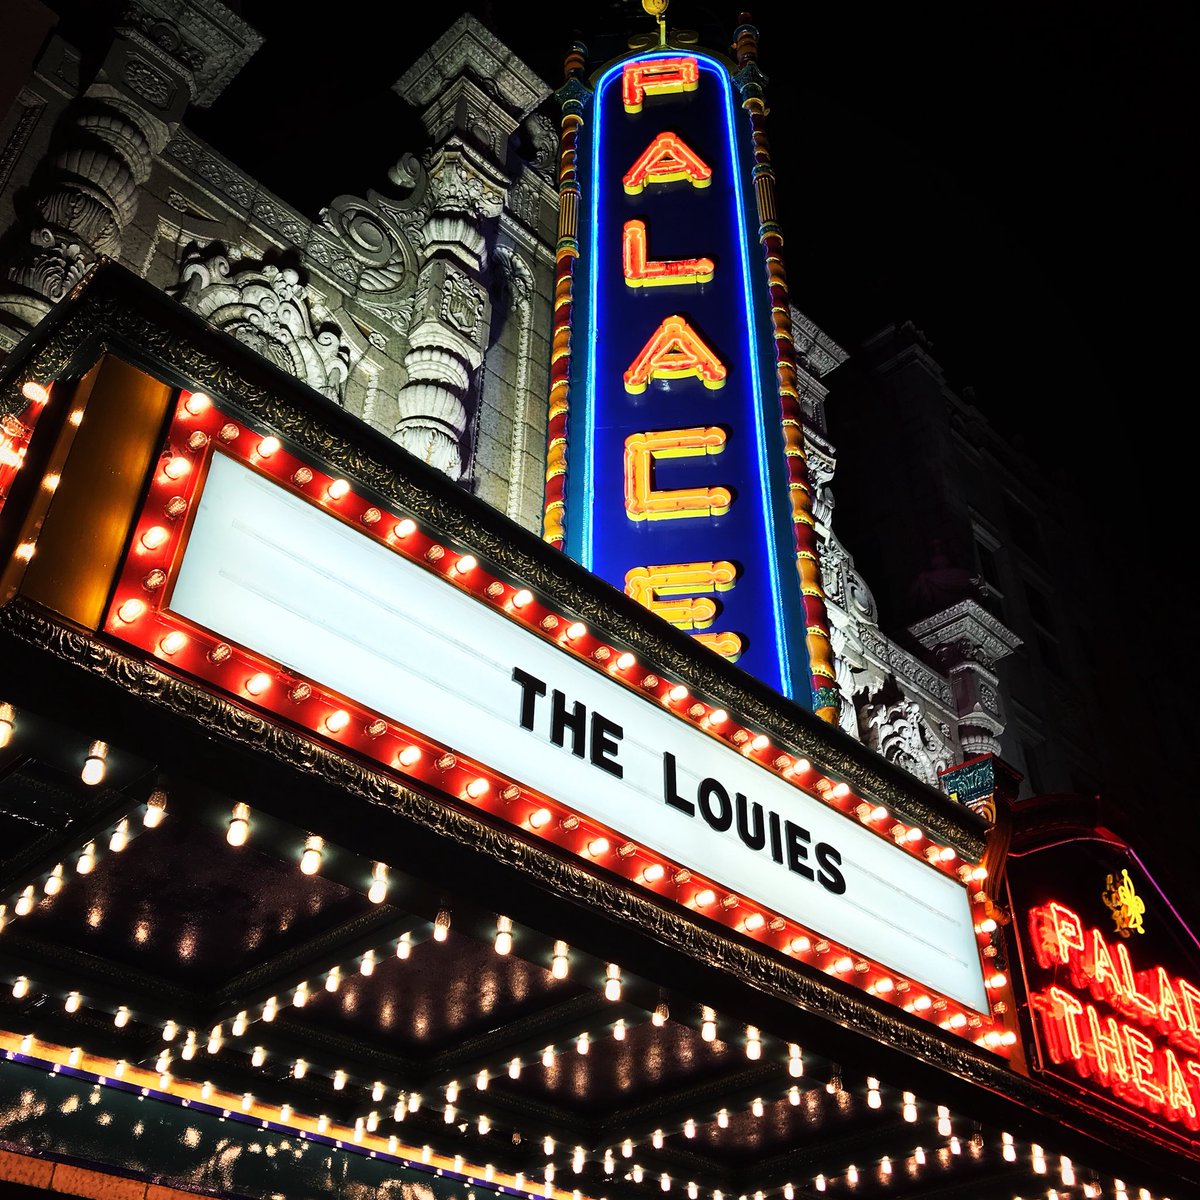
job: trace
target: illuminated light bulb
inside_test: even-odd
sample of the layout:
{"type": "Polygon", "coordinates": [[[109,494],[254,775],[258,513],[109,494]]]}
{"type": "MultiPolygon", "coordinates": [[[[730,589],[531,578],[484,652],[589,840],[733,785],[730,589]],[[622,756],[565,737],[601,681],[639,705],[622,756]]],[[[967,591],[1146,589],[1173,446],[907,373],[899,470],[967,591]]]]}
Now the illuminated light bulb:
{"type": "Polygon", "coordinates": [[[665,1001],[660,1001],[656,1007],[651,1017],[652,1024],[656,1027],[662,1028],[669,1018],[669,1007],[665,1001]]]}
{"type": "Polygon", "coordinates": [[[695,1137],[696,1133],[696,1124],[694,1119],[690,1117],[684,1121],[683,1132],[685,1137],[691,1139],[695,1137]]]}
{"type": "Polygon", "coordinates": [[[880,1171],[883,1176],[892,1175],[892,1164],[889,1156],[885,1155],[880,1162],[880,1171]]]}
{"type": "Polygon", "coordinates": [[[332,480],[327,489],[327,494],[330,499],[335,501],[339,500],[350,492],[350,483],[344,479],[339,478],[332,480]]]}
{"type": "Polygon", "coordinates": [[[339,989],[341,982],[341,977],[340,968],[335,965],[328,973],[324,985],[327,992],[334,993],[339,989]]]}
{"type": "Polygon", "coordinates": [[[604,837],[597,837],[589,841],[586,846],[585,851],[589,856],[594,858],[599,857],[607,853],[610,849],[610,842],[608,838],[604,837]]]}
{"type": "Polygon", "coordinates": [[[335,1090],[344,1090],[347,1079],[345,1071],[341,1069],[337,1069],[334,1074],[333,1081],[333,1086],[335,1090]]]}
{"type": "MultiPolygon", "coordinates": [[[[27,562],[31,560],[36,550],[36,546],[34,542],[30,541],[26,541],[19,544],[17,548],[14,552],[14,556],[19,560],[27,562]]],[[[125,603],[130,604],[135,603],[130,601],[125,603]]],[[[136,618],[130,617],[129,621],[136,618]]]]}
{"type": "Polygon", "coordinates": [[[249,833],[249,826],[250,810],[247,804],[239,802],[235,804],[228,826],[226,837],[227,842],[230,846],[237,847],[243,846],[247,840],[249,833]]]}
{"type": "Polygon", "coordinates": [[[125,849],[128,843],[128,831],[129,827],[127,819],[122,819],[115,828],[109,840],[109,850],[115,853],[120,853],[125,849]]]}
{"type": "Polygon", "coordinates": [[[880,1092],[880,1084],[878,1079],[872,1077],[868,1077],[867,1082],[867,1101],[869,1108],[878,1109],[882,1106],[882,1100],[880,1092]]]}
{"type": "Polygon", "coordinates": [[[368,900],[374,904],[381,904],[386,897],[388,885],[388,866],[381,862],[375,862],[372,869],[372,880],[367,893],[368,900]]]}
{"type": "Polygon", "coordinates": [[[653,1130],[652,1139],[652,1144],[655,1149],[662,1149],[664,1142],[664,1132],[661,1128],[653,1130]]]}
{"type": "Polygon", "coordinates": [[[300,869],[303,874],[312,876],[318,872],[321,866],[324,841],[319,835],[309,835],[306,839],[305,846],[300,862],[300,869]]]}
{"type": "Polygon", "coordinates": [[[330,713],[325,719],[324,724],[326,729],[331,733],[337,734],[343,731],[350,723],[350,715],[346,710],[338,709],[330,713]]]}
{"type": "Polygon", "coordinates": [[[793,1106],[799,1106],[801,1099],[799,1087],[793,1086],[788,1089],[787,1096],[789,1103],[793,1106]]]}
{"type": "Polygon", "coordinates": [[[278,1002],[277,997],[271,995],[265,1003],[262,1012],[262,1017],[263,1021],[269,1023],[275,1020],[278,1010],[278,1002]]]}
{"type": "Polygon", "coordinates": [[[763,927],[766,923],[766,919],[763,913],[754,913],[747,916],[743,923],[745,929],[749,932],[755,932],[763,927]]]}
{"type": "Polygon", "coordinates": [[[207,1053],[214,1054],[218,1053],[223,1044],[223,1035],[222,1026],[218,1024],[212,1030],[207,1045],[207,1053]]]}
{"type": "Polygon", "coordinates": [[[495,952],[499,955],[504,956],[510,953],[513,945],[512,922],[511,918],[503,915],[497,915],[496,932],[494,946],[495,952]]]}
{"type": "Polygon", "coordinates": [[[687,687],[681,684],[677,684],[670,689],[667,697],[670,701],[678,703],[688,698],[689,694],[687,687]]]}
{"type": "Polygon", "coordinates": [[[989,917],[980,922],[975,926],[977,933],[984,934],[989,934],[995,931],[997,927],[996,921],[989,917]]]}
{"type": "Polygon", "coordinates": [[[374,950],[368,949],[363,955],[360,961],[359,968],[360,974],[365,977],[370,977],[374,972],[376,964],[376,958],[374,950]]]}
{"type": "Polygon", "coordinates": [[[614,1040],[621,1041],[625,1040],[627,1029],[623,1018],[617,1020],[614,1026],[613,1033],[614,1040]]]}
{"type": "Polygon", "coordinates": [[[99,741],[91,742],[81,773],[82,782],[90,786],[95,786],[103,781],[106,771],[106,762],[108,750],[106,743],[99,741]]]}
{"type": "Polygon", "coordinates": [[[543,807],[538,809],[531,813],[528,819],[528,823],[531,828],[535,830],[541,829],[551,821],[552,815],[549,809],[543,807]]]}
{"type": "Polygon", "coordinates": [[[181,1058],[187,1061],[193,1060],[196,1052],[196,1036],[194,1030],[189,1030],[186,1037],[185,1044],[181,1052],[181,1058]]]}
{"type": "Polygon", "coordinates": [[[543,1149],[546,1156],[550,1157],[554,1154],[555,1148],[555,1141],[550,1135],[546,1135],[543,1140],[543,1149]]]}
{"type": "Polygon", "coordinates": [[[327,1114],[319,1114],[317,1122],[317,1129],[318,1133],[325,1133],[328,1129],[329,1122],[327,1114]]]}
{"type": "Polygon", "coordinates": [[[712,1042],[716,1040],[717,1032],[717,1028],[716,1015],[714,1010],[710,1008],[703,1008],[702,1013],[701,1036],[705,1042],[712,1042]]]}
{"type": "Polygon", "coordinates": [[[702,908],[707,907],[716,901],[716,894],[714,890],[710,888],[705,888],[695,894],[693,902],[697,908],[702,908]]]}
{"type": "Polygon", "coordinates": [[[587,1055],[590,1047],[590,1039],[588,1033],[585,1031],[578,1036],[576,1043],[576,1050],[579,1055],[587,1055]]]}
{"type": "Polygon", "coordinates": [[[643,1168],[638,1164],[634,1164],[632,1168],[632,1177],[634,1182],[640,1184],[644,1176],[643,1168]]]}
{"type": "Polygon", "coordinates": [[[548,1069],[553,1066],[555,1059],[555,1051],[553,1046],[547,1046],[543,1051],[541,1058],[541,1063],[543,1067],[548,1069]]]}
{"type": "Polygon", "coordinates": [[[262,439],[259,443],[256,451],[259,457],[268,458],[275,454],[280,448],[281,443],[277,437],[269,436],[262,439]]]}
{"type": "Polygon", "coordinates": [[[293,1065],[292,1074],[295,1079],[300,1080],[304,1078],[307,1072],[308,1066],[307,1062],[302,1058],[297,1058],[293,1065]]]}
{"type": "Polygon", "coordinates": [[[165,1048],[160,1052],[155,1065],[155,1070],[161,1073],[168,1070],[171,1059],[171,1054],[169,1050],[165,1048]]]}
{"type": "Polygon", "coordinates": [[[406,960],[410,957],[412,948],[411,937],[410,933],[403,933],[398,941],[396,951],[397,958],[401,960],[406,960]]]}
{"type": "Polygon", "coordinates": [[[252,1108],[254,1101],[252,1093],[245,1092],[242,1097],[240,1106],[242,1111],[247,1112],[252,1108]]]}
{"type": "Polygon", "coordinates": [[[790,1181],[784,1185],[783,1194],[785,1200],[794,1200],[795,1194],[794,1186],[790,1181]]]}
{"type": "Polygon", "coordinates": [[[140,543],[146,550],[153,551],[162,547],[170,539],[170,533],[164,526],[156,525],[148,528],[141,536],[140,543]]]}
{"type": "Polygon", "coordinates": [[[76,865],[76,869],[79,874],[84,875],[88,874],[94,869],[95,863],[95,845],[94,841],[90,841],[83,847],[76,865]]]}
{"type": "Polygon", "coordinates": [[[642,878],[644,882],[651,884],[657,883],[662,880],[665,874],[665,867],[659,863],[655,863],[646,867],[642,873],[642,878]]]}
{"type": "Polygon", "coordinates": [[[487,779],[481,777],[473,780],[468,784],[465,790],[468,798],[477,800],[489,791],[489,783],[487,779]]]}
{"type": "Polygon", "coordinates": [[[574,1173],[578,1174],[582,1172],[585,1162],[585,1153],[582,1146],[575,1146],[572,1157],[572,1169],[574,1173]]]}
{"type": "Polygon", "coordinates": [[[393,534],[398,538],[403,539],[408,537],[415,531],[417,527],[415,522],[407,517],[397,522],[393,530],[393,534]]]}
{"type": "Polygon", "coordinates": [[[211,400],[209,396],[201,392],[193,392],[188,395],[183,406],[188,413],[193,416],[197,416],[207,410],[211,404],[211,400]]]}
{"type": "Polygon", "coordinates": [[[47,896],[54,896],[61,890],[63,882],[63,867],[61,863],[55,866],[50,874],[45,881],[43,890],[47,896]]]}
{"type": "Polygon", "coordinates": [[[22,999],[28,994],[29,988],[29,980],[24,976],[19,976],[13,984],[12,994],[15,999],[22,999]]]}
{"type": "Polygon", "coordinates": [[[764,734],[759,734],[754,737],[750,744],[750,749],[754,751],[760,751],[766,748],[770,744],[770,740],[768,736],[764,734]]]}
{"type": "Polygon", "coordinates": [[[251,1060],[251,1065],[257,1068],[264,1065],[266,1058],[266,1048],[260,1045],[256,1045],[252,1051],[251,1060]]]}
{"type": "Polygon", "coordinates": [[[309,996],[307,982],[301,982],[294,991],[293,996],[293,1005],[298,1008],[304,1007],[307,1003],[309,996]]]}
{"type": "Polygon", "coordinates": [[[618,1001],[621,997],[622,988],[621,983],[621,973],[619,965],[610,962],[606,968],[606,978],[604,986],[604,993],[605,999],[611,1002],[618,1001]]]}
{"type": "Polygon", "coordinates": [[[756,1097],[753,1101],[751,1107],[751,1112],[756,1118],[760,1118],[764,1115],[765,1109],[764,1103],[762,1097],[756,1097]]]}
{"type": "Polygon", "coordinates": [[[449,911],[445,909],[440,909],[436,916],[433,929],[433,937],[435,941],[442,942],[446,942],[451,923],[451,915],[449,911]]]}
{"type": "Polygon", "coordinates": [[[49,399],[50,391],[47,386],[34,380],[28,380],[22,386],[22,394],[24,398],[35,404],[45,404],[49,399]]]}
{"type": "Polygon", "coordinates": [[[961,1154],[961,1146],[960,1139],[956,1136],[952,1136],[949,1141],[949,1148],[951,1153],[955,1155],[961,1154]]]}
{"type": "Polygon", "coordinates": [[[761,1059],[762,1049],[760,1030],[753,1026],[746,1026],[746,1045],[745,1050],[747,1058],[753,1061],[761,1059]]]}
{"type": "Polygon", "coordinates": [[[244,688],[247,693],[252,696],[258,696],[263,694],[269,687],[271,683],[271,676],[265,672],[258,672],[248,678],[244,684],[244,688]]]}
{"type": "Polygon", "coordinates": [[[421,757],[421,753],[420,749],[414,746],[408,746],[397,755],[397,764],[406,768],[411,768],[421,757]]]}
{"type": "Polygon", "coordinates": [[[484,1135],[489,1134],[491,1126],[489,1118],[485,1115],[480,1115],[477,1122],[477,1127],[479,1134],[484,1135]]]}
{"type": "Polygon", "coordinates": [[[924,1011],[929,1010],[932,1006],[932,999],[927,995],[921,995],[914,1000],[913,1007],[915,1011],[924,1011]]]}
{"type": "Polygon", "coordinates": [[[998,989],[1004,987],[1007,982],[1007,977],[1004,973],[996,972],[988,981],[988,985],[993,989],[998,989]]]}
{"type": "Polygon", "coordinates": [[[1062,1183],[1066,1186],[1073,1186],[1075,1183],[1075,1176],[1072,1161],[1068,1156],[1062,1155],[1060,1158],[1060,1174],[1062,1183]]]}
{"type": "Polygon", "coordinates": [[[575,641],[587,635],[588,631],[587,626],[581,622],[575,622],[568,626],[565,636],[570,641],[575,641]]]}
{"type": "Polygon", "coordinates": [[[910,1092],[904,1092],[902,1098],[903,1104],[902,1111],[903,1119],[907,1122],[912,1123],[917,1120],[917,1111],[915,1094],[910,1092]]]}
{"type": "Polygon", "coordinates": [[[513,608],[519,610],[525,607],[533,601],[533,594],[527,589],[520,589],[513,594],[510,602],[513,608]]]}
{"type": "Polygon", "coordinates": [[[14,711],[11,704],[3,701],[0,705],[0,749],[9,745],[14,729],[14,711]]]}
{"type": "Polygon", "coordinates": [[[857,1185],[859,1174],[856,1166],[852,1164],[847,1168],[846,1177],[848,1183],[852,1186],[857,1185]]]}
{"type": "Polygon", "coordinates": [[[551,970],[552,978],[561,980],[567,978],[569,967],[567,942],[559,940],[554,943],[551,970]]]}
{"type": "Polygon", "coordinates": [[[918,1165],[925,1165],[926,1161],[926,1156],[923,1147],[919,1146],[914,1148],[913,1156],[914,1162],[918,1165]]]}
{"type": "Polygon", "coordinates": [[[950,847],[945,847],[940,850],[938,857],[943,862],[952,862],[956,857],[956,853],[954,849],[950,847]]]}
{"type": "Polygon", "coordinates": [[[374,1081],[371,1094],[373,1102],[378,1103],[383,1100],[385,1093],[385,1086],[382,1081],[374,1081]]]}
{"type": "Polygon", "coordinates": [[[803,1058],[801,1048],[798,1044],[789,1044],[789,1056],[788,1067],[789,1075],[794,1078],[798,1078],[802,1076],[804,1071],[803,1058]]]}
{"type": "Polygon", "coordinates": [[[143,816],[143,826],[150,829],[157,828],[165,818],[167,810],[167,793],[161,789],[156,789],[147,800],[147,806],[143,816]]]}
{"type": "MultiPolygon", "coordinates": [[[[114,1025],[118,1028],[123,1028],[127,1025],[131,1015],[130,1011],[125,1005],[119,1006],[114,1016],[114,1025]]],[[[15,988],[13,996],[17,995],[15,988]]]]}
{"type": "Polygon", "coordinates": [[[840,973],[845,973],[850,971],[854,965],[853,959],[848,956],[842,956],[836,960],[831,969],[835,972],[840,973]]]}
{"type": "Polygon", "coordinates": [[[486,1091],[490,1082],[490,1073],[487,1069],[483,1069],[478,1072],[475,1082],[476,1089],[482,1091],[486,1091]]]}
{"type": "Polygon", "coordinates": [[[522,1071],[522,1063],[520,1057],[515,1057],[508,1063],[508,1077],[514,1081],[519,1079],[522,1071]]]}
{"type": "Polygon", "coordinates": [[[189,473],[191,466],[187,459],[179,456],[173,456],[164,463],[163,474],[172,481],[177,481],[189,473]]]}
{"type": "Polygon", "coordinates": [[[947,1106],[938,1106],[937,1111],[937,1130],[940,1136],[947,1137],[951,1135],[952,1129],[949,1112],[947,1106]]]}

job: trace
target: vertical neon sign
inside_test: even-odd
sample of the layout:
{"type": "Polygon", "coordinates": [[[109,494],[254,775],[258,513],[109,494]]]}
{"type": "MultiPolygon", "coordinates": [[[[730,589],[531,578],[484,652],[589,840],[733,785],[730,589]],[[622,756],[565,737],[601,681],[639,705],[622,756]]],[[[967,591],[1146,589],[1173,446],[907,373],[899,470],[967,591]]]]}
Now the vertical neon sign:
{"type": "Polygon", "coordinates": [[[759,250],[747,236],[747,184],[753,159],[726,66],[706,53],[666,50],[636,55],[603,70],[578,137],[582,197],[572,338],[565,549],[584,565],[770,685],[808,705],[811,699],[799,589],[792,563],[790,515],[776,395],[768,377],[770,325],[759,250]]]}

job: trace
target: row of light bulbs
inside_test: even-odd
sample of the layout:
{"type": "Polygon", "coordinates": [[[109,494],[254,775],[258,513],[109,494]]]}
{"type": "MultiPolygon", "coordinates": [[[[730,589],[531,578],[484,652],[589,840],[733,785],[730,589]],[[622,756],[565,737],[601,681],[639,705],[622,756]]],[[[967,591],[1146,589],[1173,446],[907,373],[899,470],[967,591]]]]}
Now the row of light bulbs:
{"type": "MultiPolygon", "coordinates": [[[[453,1172],[466,1177],[469,1184],[492,1184],[497,1173],[493,1164],[487,1163],[480,1173],[459,1154],[453,1158],[453,1172]]],[[[825,1193],[831,1185],[842,1180],[851,1188],[856,1187],[863,1175],[853,1163],[838,1175],[814,1175],[811,1186],[817,1193],[825,1193]]],[[[379,1128],[378,1112],[355,1118],[350,1141],[357,1145],[379,1128]]],[[[1058,1171],[1063,1188],[1074,1188],[1078,1182],[1072,1159],[1061,1154],[1058,1158],[1058,1171]]],[[[1030,1145],[1030,1166],[1035,1174],[1046,1174],[1048,1170],[1046,1151],[1037,1144],[1030,1145]]],[[[1100,1200],[1106,1193],[1094,1176],[1080,1184],[1084,1200],[1100,1200]]],[[[1111,1200],[1135,1200],[1134,1192],[1121,1179],[1112,1179],[1111,1200]]],[[[1001,1152],[1005,1161],[1016,1162],[1017,1145],[1009,1133],[1001,1134],[1001,1152]]],[[[543,1170],[543,1196],[553,1195],[556,1167],[550,1162],[543,1170]]],[[[588,1156],[583,1147],[575,1146],[570,1165],[575,1174],[581,1173],[588,1156]]],[[[891,1156],[881,1157],[875,1169],[883,1179],[893,1174],[895,1165],[891,1156]]],[[[625,1178],[641,1184],[648,1174],[640,1164],[634,1163],[625,1178]]],[[[924,1148],[917,1145],[910,1156],[913,1166],[924,1166],[929,1159],[924,1148]]],[[[608,1148],[603,1157],[605,1174],[612,1175],[617,1167],[613,1148],[608,1148]]],[[[1045,1191],[1046,1200],[1073,1200],[1074,1193],[1064,1194],[1053,1185],[1045,1191]]],[[[286,1124],[297,1116],[290,1103],[279,1106],[279,1122],[286,1124]]],[[[784,1200],[795,1200],[796,1186],[788,1181],[777,1190],[784,1200]]],[[[82,1062],[82,1048],[74,1047],[67,1056],[68,1066],[79,1067],[82,1062]]],[[[315,1121],[318,1134],[331,1133],[330,1119],[322,1113],[315,1121]]],[[[534,1196],[522,1171],[515,1176],[516,1190],[534,1196]]],[[[247,1113],[256,1105],[254,1096],[247,1092],[241,1096],[240,1110],[247,1113]]],[[[963,1148],[953,1134],[942,1154],[961,1154],[963,1148]]],[[[1143,1187],[1136,1190],[1136,1200],[1166,1200],[1143,1187]]],[[[201,1100],[214,1100],[214,1086],[207,1080],[200,1087],[201,1100]]],[[[672,1191],[672,1177],[665,1172],[657,1176],[662,1192],[672,1191]]],[[[698,1200],[700,1188],[694,1180],[684,1185],[689,1200],[698,1200]]],[[[427,1144],[420,1148],[419,1160],[426,1165],[433,1160],[432,1147],[427,1144]]],[[[128,1068],[122,1059],[113,1065],[112,1075],[121,1080],[128,1068]]],[[[26,1035],[20,1044],[21,1053],[30,1054],[34,1049],[32,1035],[26,1035]]],[[[173,1079],[165,1070],[159,1077],[160,1087],[168,1094],[173,1079]]],[[[388,1153],[400,1153],[399,1139],[394,1135],[388,1138],[388,1153]]],[[[408,1096],[406,1112],[418,1111],[420,1096],[408,1096]]],[[[719,1189],[711,1190],[711,1200],[734,1200],[719,1189]]],[[[632,1143],[626,1140],[619,1151],[625,1159],[632,1155],[632,1143]]],[[[551,1156],[555,1149],[552,1137],[543,1140],[544,1151],[551,1156]]],[[[753,1193],[753,1200],[765,1200],[770,1193],[761,1189],[753,1193]]],[[[949,1112],[939,1106],[939,1133],[949,1112]]],[[[572,1200],[584,1200],[581,1189],[571,1192],[572,1200]]],[[[661,1131],[656,1131],[652,1144],[661,1145],[661,1131]]],[[[750,1194],[742,1194],[737,1200],[751,1200],[750,1194]]],[[[375,1084],[382,1097],[382,1083],[375,1084]]],[[[481,1133],[488,1130],[481,1119],[481,1133]]],[[[978,1131],[973,1139],[982,1139],[978,1131]]]]}
{"type": "MultiPolygon", "coordinates": [[[[166,817],[168,794],[161,788],[155,790],[147,800],[142,816],[141,826],[148,829],[157,828],[166,817]]],[[[114,853],[122,853],[139,831],[131,820],[132,814],[121,818],[108,834],[107,848],[114,853]]],[[[27,916],[32,913],[38,901],[38,882],[31,882],[22,889],[12,905],[11,916],[15,918],[27,916]]],[[[59,862],[40,880],[41,892],[49,899],[59,894],[69,878],[64,863],[59,862]]],[[[75,864],[75,872],[80,875],[89,875],[95,867],[98,852],[97,841],[101,839],[90,839],[81,849],[75,864]]],[[[0,932],[4,929],[9,919],[8,905],[0,903],[0,932]]],[[[104,744],[94,743],[93,748],[104,744]]]]}

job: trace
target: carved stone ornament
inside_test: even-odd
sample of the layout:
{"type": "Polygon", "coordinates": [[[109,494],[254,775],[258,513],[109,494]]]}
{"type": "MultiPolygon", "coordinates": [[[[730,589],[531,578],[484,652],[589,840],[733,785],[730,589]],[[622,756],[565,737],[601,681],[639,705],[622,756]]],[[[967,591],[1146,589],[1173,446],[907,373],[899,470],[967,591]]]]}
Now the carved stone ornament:
{"type": "Polygon", "coordinates": [[[307,289],[295,269],[267,264],[241,264],[222,253],[194,251],[182,267],[179,287],[171,289],[182,304],[330,399],[341,404],[350,366],[350,347],[332,321],[319,326],[314,321],[307,289]]]}
{"type": "Polygon", "coordinates": [[[168,107],[174,94],[174,84],[167,76],[143,59],[133,58],[126,63],[124,71],[124,81],[132,91],[160,109],[168,107]]]}
{"type": "Polygon", "coordinates": [[[938,772],[950,766],[954,760],[952,748],[926,721],[919,702],[903,700],[892,705],[866,704],[862,706],[859,716],[864,744],[931,786],[938,785],[938,772]]]}
{"type": "Polygon", "coordinates": [[[476,342],[480,341],[479,333],[485,308],[485,298],[479,289],[460,272],[448,268],[445,275],[441,297],[440,314],[442,319],[476,342]]]}
{"type": "MultiPolygon", "coordinates": [[[[188,70],[194,81],[192,102],[202,107],[210,105],[262,44],[263,38],[230,8],[216,0],[135,0],[124,7],[120,25],[138,31],[166,55],[188,70]]],[[[132,89],[146,96],[128,76],[126,81],[132,89]]]]}

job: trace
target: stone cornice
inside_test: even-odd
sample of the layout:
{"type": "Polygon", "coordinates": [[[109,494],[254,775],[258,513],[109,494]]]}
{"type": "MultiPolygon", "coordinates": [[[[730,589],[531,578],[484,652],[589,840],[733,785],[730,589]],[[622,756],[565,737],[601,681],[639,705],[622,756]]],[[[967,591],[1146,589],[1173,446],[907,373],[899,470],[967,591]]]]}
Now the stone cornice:
{"type": "Polygon", "coordinates": [[[506,106],[519,120],[535,109],[551,95],[550,89],[540,77],[470,14],[463,14],[402,76],[392,87],[406,102],[421,109],[437,99],[449,84],[465,72],[471,75],[483,88],[506,106]]]}
{"type": "Polygon", "coordinates": [[[981,658],[990,664],[1008,655],[1022,644],[1022,639],[974,600],[965,599],[910,626],[909,631],[926,649],[933,650],[940,646],[960,645],[967,649],[967,658],[981,658]]]}

